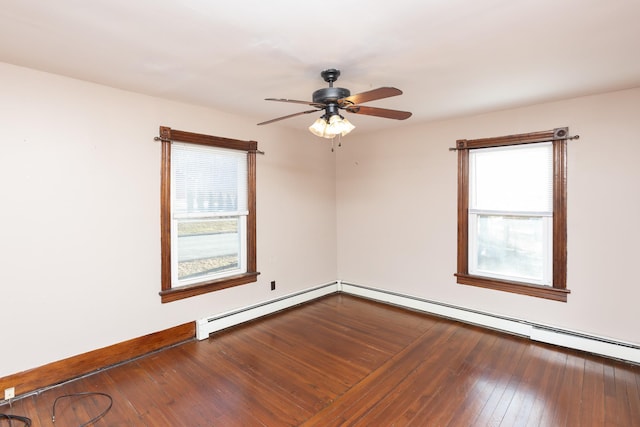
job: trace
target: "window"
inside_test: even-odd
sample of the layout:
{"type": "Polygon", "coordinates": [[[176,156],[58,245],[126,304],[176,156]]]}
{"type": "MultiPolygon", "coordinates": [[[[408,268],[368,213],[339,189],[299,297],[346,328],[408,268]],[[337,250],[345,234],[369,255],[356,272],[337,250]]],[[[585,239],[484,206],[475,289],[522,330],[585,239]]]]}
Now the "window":
{"type": "Polygon", "coordinates": [[[568,136],[567,127],[548,131],[475,140],[457,140],[458,158],[458,270],[456,274],[458,283],[506,291],[566,302],[568,291],[566,287],[566,143],[568,136]]]}
{"type": "Polygon", "coordinates": [[[258,274],[256,270],[255,164],[256,142],[229,139],[175,130],[167,127],[160,127],[162,145],[161,200],[162,288],[160,293],[162,302],[168,302],[200,294],[256,281],[258,274]]]}

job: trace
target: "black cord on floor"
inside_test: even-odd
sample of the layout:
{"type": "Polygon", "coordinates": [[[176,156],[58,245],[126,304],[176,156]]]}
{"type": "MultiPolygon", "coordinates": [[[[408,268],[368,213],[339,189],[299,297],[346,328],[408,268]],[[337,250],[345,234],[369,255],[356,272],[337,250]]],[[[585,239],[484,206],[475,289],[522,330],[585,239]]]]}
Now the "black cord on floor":
{"type": "Polygon", "coordinates": [[[82,397],[94,395],[98,395],[106,397],[109,399],[109,403],[105,410],[95,417],[88,421],[80,425],[79,427],[84,427],[94,423],[106,415],[113,405],[113,401],[112,397],[108,394],[100,392],[78,392],[80,393],[75,393],[58,396],[54,401],[52,409],[52,422],[56,423],[55,422],[55,417],[56,405],[59,399],[65,398],[76,397],[82,397]]]}
{"type": "Polygon", "coordinates": [[[12,427],[13,425],[12,421],[15,420],[19,421],[23,423],[25,427],[29,427],[33,424],[30,418],[22,416],[8,414],[4,414],[0,413],[0,420],[5,419],[9,420],[9,426],[12,427]]]}

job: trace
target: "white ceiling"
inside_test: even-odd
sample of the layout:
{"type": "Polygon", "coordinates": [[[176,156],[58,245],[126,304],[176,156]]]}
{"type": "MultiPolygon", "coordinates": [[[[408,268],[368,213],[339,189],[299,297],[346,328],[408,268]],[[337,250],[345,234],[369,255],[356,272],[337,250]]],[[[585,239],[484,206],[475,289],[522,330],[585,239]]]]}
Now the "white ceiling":
{"type": "MultiPolygon", "coordinates": [[[[0,0],[0,61],[20,65],[150,95],[197,104],[251,117],[257,122],[309,109],[307,106],[263,101],[268,97],[310,100],[312,92],[327,85],[318,74],[325,68],[338,68],[343,72],[336,86],[349,88],[352,94],[382,86],[394,86],[404,91],[403,96],[370,102],[370,106],[412,111],[415,115],[405,122],[379,118],[348,115],[361,132],[418,121],[427,121],[640,86],[640,0],[352,0],[336,2],[315,2],[295,0],[55,0],[0,0]]],[[[306,115],[268,125],[306,127],[313,119],[306,115]]]]}

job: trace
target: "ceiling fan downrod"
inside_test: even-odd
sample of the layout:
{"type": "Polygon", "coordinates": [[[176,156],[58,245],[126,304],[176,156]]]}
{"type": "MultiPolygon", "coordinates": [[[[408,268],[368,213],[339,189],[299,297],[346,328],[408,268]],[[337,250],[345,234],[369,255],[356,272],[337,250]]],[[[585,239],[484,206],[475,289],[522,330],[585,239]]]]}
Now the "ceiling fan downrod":
{"type": "Polygon", "coordinates": [[[321,72],[321,76],[324,80],[325,82],[329,83],[329,87],[333,87],[333,82],[337,81],[337,80],[340,75],[340,71],[336,69],[328,69],[321,72]]]}

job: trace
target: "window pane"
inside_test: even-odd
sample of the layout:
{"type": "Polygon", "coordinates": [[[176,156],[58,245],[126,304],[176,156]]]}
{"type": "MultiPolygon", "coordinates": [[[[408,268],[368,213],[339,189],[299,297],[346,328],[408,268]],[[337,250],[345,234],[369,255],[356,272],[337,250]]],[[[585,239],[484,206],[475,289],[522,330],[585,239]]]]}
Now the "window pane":
{"type": "Polygon", "coordinates": [[[477,234],[472,251],[476,258],[472,264],[479,273],[508,277],[519,280],[543,282],[545,278],[545,241],[545,234],[544,218],[538,217],[525,217],[476,215],[477,234]]]}
{"type": "Polygon", "coordinates": [[[476,149],[470,151],[470,208],[480,210],[531,212],[551,212],[553,204],[553,154],[551,142],[542,144],[522,145],[507,147],[476,149]]]}
{"type": "Polygon", "coordinates": [[[241,235],[241,218],[236,217],[232,218],[226,217],[207,220],[182,220],[177,223],[178,234],[177,238],[178,250],[178,280],[194,279],[204,276],[217,274],[240,269],[241,235]]]}

